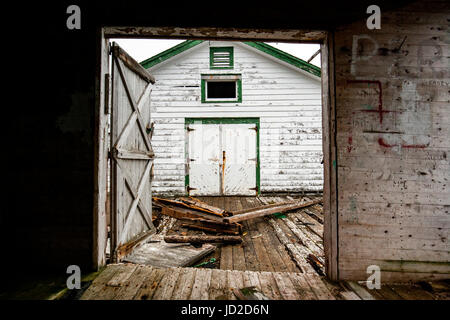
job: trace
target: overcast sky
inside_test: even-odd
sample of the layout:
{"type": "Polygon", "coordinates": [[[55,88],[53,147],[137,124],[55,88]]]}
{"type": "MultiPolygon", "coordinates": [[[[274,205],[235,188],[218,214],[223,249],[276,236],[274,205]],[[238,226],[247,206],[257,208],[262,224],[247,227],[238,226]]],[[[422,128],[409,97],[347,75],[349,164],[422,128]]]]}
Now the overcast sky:
{"type": "MultiPolygon", "coordinates": [[[[136,60],[140,62],[176,45],[177,44],[182,42],[185,40],[172,40],[150,39],[111,39],[116,42],[136,60]]],[[[318,44],[303,44],[279,43],[267,42],[271,45],[290,54],[307,61],[321,46],[318,44]]],[[[311,63],[320,67],[320,53],[311,62],[311,63]]]]}

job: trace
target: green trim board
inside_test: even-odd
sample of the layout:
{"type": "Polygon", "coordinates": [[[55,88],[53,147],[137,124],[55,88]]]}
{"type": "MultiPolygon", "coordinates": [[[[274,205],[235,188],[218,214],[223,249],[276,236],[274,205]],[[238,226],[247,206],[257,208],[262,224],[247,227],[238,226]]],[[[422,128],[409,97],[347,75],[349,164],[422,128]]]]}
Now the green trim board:
{"type": "MultiPolygon", "coordinates": [[[[256,174],[256,183],[258,190],[256,195],[261,195],[260,178],[260,118],[185,118],[185,155],[185,159],[188,160],[188,133],[187,129],[189,124],[199,123],[206,124],[255,124],[256,128],[256,153],[257,157],[256,174]]],[[[187,187],[189,186],[189,175],[187,167],[188,163],[186,161],[185,178],[185,183],[186,195],[188,195],[187,187]]]]}
{"type": "Polygon", "coordinates": [[[201,74],[201,102],[204,103],[242,103],[242,81],[241,74],[201,74]],[[227,81],[236,81],[236,86],[237,96],[235,100],[207,100],[206,93],[206,82],[210,81],[215,81],[220,80],[227,81]],[[226,78],[229,77],[229,79],[226,78]]]}
{"type": "Polygon", "coordinates": [[[203,40],[187,40],[183,42],[160,53],[145,60],[139,63],[143,66],[143,67],[147,69],[162,62],[187,50],[198,45],[199,44],[203,42],[203,40]]]}
{"type": "MultiPolygon", "coordinates": [[[[241,42],[256,49],[272,56],[280,60],[290,64],[296,67],[314,75],[320,77],[321,75],[321,68],[307,62],[299,58],[289,54],[285,52],[263,42],[245,41],[246,42],[241,42]]],[[[175,46],[156,55],[145,60],[140,63],[143,67],[147,69],[162,62],[203,42],[205,40],[187,40],[175,46]]],[[[234,63],[234,56],[233,61],[234,63]]]]}
{"type": "Polygon", "coordinates": [[[247,45],[257,49],[272,56],[290,64],[319,77],[321,76],[321,69],[318,67],[305,61],[287,53],[274,47],[262,42],[241,42],[247,45]]]}
{"type": "Polygon", "coordinates": [[[210,47],[210,69],[233,69],[234,67],[234,47],[210,47]],[[214,64],[218,61],[215,60],[215,54],[217,53],[227,53],[229,58],[228,62],[228,66],[217,66],[214,64]]]}

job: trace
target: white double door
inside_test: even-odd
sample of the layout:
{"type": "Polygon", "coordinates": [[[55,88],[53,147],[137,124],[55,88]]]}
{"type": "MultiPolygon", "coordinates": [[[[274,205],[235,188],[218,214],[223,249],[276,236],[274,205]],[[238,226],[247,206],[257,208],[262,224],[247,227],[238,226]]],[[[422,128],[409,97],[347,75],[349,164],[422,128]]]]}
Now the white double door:
{"type": "Polygon", "coordinates": [[[196,196],[205,195],[255,195],[258,193],[256,176],[257,170],[257,132],[256,125],[251,123],[241,124],[208,124],[194,123],[188,125],[187,129],[188,141],[188,173],[189,177],[188,189],[189,195],[196,196]]]}

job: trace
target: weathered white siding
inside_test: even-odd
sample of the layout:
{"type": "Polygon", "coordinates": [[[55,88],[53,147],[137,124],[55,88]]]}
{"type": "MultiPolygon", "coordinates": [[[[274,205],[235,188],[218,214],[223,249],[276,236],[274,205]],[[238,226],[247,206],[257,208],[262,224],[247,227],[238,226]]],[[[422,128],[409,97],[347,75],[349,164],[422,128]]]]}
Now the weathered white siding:
{"type": "Polygon", "coordinates": [[[155,129],[152,140],[156,156],[153,189],[156,194],[185,194],[185,142],[184,119],[198,117],[260,117],[260,142],[261,192],[310,191],[321,190],[323,185],[321,130],[321,88],[320,79],[244,44],[233,42],[212,42],[206,41],[148,70],[156,77],[156,83],[152,93],[152,116],[155,123],[155,129]],[[215,74],[242,73],[242,103],[201,103],[201,73],[215,74]],[[210,70],[209,65],[209,46],[234,46],[234,69],[224,70],[210,70]]]}

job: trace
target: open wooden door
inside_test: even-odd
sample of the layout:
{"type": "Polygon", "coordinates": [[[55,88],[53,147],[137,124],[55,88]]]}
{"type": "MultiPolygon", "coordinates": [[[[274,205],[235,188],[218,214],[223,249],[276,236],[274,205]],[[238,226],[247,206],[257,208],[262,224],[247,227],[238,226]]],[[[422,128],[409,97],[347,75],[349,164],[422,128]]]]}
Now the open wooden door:
{"type": "Polygon", "coordinates": [[[148,72],[115,43],[113,43],[112,50],[111,137],[111,255],[113,261],[118,262],[138,244],[155,231],[152,220],[151,174],[154,155],[150,140],[150,93],[155,80],[148,72]]]}

